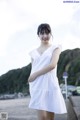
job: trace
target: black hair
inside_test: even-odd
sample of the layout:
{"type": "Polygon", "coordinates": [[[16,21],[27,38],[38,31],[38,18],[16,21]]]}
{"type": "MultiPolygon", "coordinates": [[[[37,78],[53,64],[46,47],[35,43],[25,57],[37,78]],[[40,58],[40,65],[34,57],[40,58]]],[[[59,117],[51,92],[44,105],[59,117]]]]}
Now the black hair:
{"type": "Polygon", "coordinates": [[[37,32],[37,36],[38,35],[40,34],[38,33],[43,34],[44,32],[48,34],[51,33],[51,28],[49,24],[45,23],[41,24],[38,26],[37,32]]]}

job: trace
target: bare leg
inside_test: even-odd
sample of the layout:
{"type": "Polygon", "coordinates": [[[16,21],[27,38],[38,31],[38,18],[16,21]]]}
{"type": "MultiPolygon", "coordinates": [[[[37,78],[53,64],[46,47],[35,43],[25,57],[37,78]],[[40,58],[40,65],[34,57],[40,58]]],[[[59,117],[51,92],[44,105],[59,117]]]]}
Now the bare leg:
{"type": "Polygon", "coordinates": [[[47,112],[47,113],[49,120],[54,120],[54,113],[52,112],[47,112]]]}
{"type": "Polygon", "coordinates": [[[50,112],[42,110],[39,110],[37,111],[38,115],[38,120],[54,120],[54,113],[52,112],[50,112]]]}

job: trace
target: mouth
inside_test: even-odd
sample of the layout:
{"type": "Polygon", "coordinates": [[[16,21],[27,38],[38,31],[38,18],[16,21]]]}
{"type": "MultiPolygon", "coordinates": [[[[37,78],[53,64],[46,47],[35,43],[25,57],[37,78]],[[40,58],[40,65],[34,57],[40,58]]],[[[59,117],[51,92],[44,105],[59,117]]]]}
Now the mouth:
{"type": "Polygon", "coordinates": [[[49,39],[43,39],[43,41],[49,41],[49,39]]]}
{"type": "Polygon", "coordinates": [[[44,38],[42,38],[42,40],[47,41],[50,39],[46,37],[44,38]]]}

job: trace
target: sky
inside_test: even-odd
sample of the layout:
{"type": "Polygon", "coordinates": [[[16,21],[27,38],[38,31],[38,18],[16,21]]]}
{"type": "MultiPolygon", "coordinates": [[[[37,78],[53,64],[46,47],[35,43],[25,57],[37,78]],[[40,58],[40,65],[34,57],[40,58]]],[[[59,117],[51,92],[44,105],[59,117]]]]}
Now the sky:
{"type": "MultiPolygon", "coordinates": [[[[33,0],[0,0],[0,75],[4,74],[10,70],[24,67],[30,63],[30,57],[28,53],[33,49],[36,47],[38,47],[40,43],[40,41],[37,35],[37,29],[39,24],[44,23],[49,23],[52,29],[53,37],[53,41],[52,39],[53,44],[61,44],[62,46],[62,51],[63,51],[67,49],[71,49],[80,48],[80,2],[78,3],[69,3],[65,2],[64,4],[63,0],[33,0]]],[[[78,0],[74,0],[76,1],[78,0]]]]}

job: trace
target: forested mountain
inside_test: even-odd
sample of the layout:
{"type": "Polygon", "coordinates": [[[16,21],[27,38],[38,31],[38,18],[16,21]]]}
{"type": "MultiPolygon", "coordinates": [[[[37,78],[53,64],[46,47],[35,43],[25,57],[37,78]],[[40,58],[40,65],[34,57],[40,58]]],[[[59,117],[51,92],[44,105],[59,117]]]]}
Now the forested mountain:
{"type": "MultiPolygon", "coordinates": [[[[11,70],[4,74],[0,76],[0,94],[7,93],[24,92],[24,93],[29,91],[29,84],[28,86],[27,81],[31,71],[31,62],[30,64],[22,68],[16,69],[11,70]]],[[[63,51],[60,55],[60,58],[58,62],[57,74],[59,79],[59,83],[63,82],[63,73],[64,71],[68,72],[68,84],[76,85],[80,85],[80,49],[78,48],[71,50],[67,50],[63,51]]]]}
{"type": "Polygon", "coordinates": [[[71,50],[66,50],[61,53],[60,58],[58,64],[58,77],[60,81],[61,82],[64,70],[65,71],[68,73],[68,84],[76,85],[80,85],[80,49],[78,48],[71,50]]]}
{"type": "Polygon", "coordinates": [[[15,69],[8,71],[5,75],[4,73],[1,77],[0,75],[0,94],[3,93],[14,93],[17,92],[15,93],[20,92],[25,92],[23,93],[28,92],[28,87],[27,80],[30,74],[31,70],[31,62],[30,64],[20,69],[15,69]]]}

